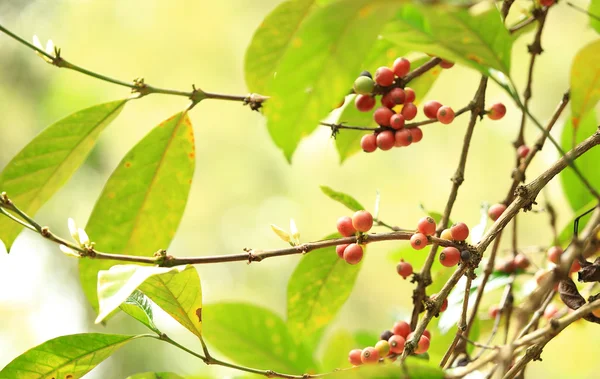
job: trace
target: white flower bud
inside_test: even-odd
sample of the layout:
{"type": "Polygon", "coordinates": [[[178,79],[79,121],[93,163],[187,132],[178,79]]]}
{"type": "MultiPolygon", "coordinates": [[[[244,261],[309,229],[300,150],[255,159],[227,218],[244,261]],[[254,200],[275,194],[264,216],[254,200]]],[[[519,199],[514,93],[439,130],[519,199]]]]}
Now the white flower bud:
{"type": "Polygon", "coordinates": [[[60,245],[59,246],[60,250],[66,255],[75,257],[80,258],[81,256],[79,253],[72,249],[62,244],[60,245]]]}
{"type": "Polygon", "coordinates": [[[90,242],[90,240],[87,234],[84,229],[79,228],[78,231],[80,242],[79,240],[81,246],[89,246],[90,242]]]}
{"type": "Polygon", "coordinates": [[[75,222],[72,218],[69,218],[68,221],[68,226],[70,234],[76,243],[81,244],[80,242],[80,238],[79,233],[77,226],[75,222]]]}

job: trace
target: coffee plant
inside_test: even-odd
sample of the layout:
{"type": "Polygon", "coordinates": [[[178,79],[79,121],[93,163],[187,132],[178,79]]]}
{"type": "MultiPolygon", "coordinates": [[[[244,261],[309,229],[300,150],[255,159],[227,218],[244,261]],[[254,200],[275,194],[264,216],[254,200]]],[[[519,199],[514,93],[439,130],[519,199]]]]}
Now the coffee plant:
{"type": "MultiPolygon", "coordinates": [[[[534,114],[530,106],[537,57],[543,53],[543,32],[548,26],[547,15],[555,10],[555,0],[528,1],[515,22],[507,22],[515,0],[491,2],[414,3],[398,0],[286,0],[276,7],[256,30],[246,52],[245,73],[250,95],[216,94],[194,86],[189,90],[159,88],[139,78],[130,82],[107,76],[71,62],[67,53],[49,41],[44,48],[37,36],[31,43],[0,24],[1,33],[34,52],[51,65],[76,72],[130,90],[128,97],[82,109],[52,124],[28,143],[4,168],[0,176],[0,237],[8,252],[23,228],[55,243],[56,251],[78,259],[82,290],[97,316],[96,323],[108,323],[117,312],[124,312],[150,330],[148,334],[85,333],[56,337],[21,354],[0,370],[0,379],[79,379],[124,345],[150,339],[169,344],[209,365],[228,367],[234,375],[280,378],[523,378],[531,362],[542,359],[544,347],[573,322],[600,323],[600,192],[600,132],[595,112],[600,98],[600,39],[581,46],[570,67],[570,83],[551,114],[534,114]],[[322,193],[348,209],[329,217],[337,232],[317,241],[303,242],[293,220],[288,229],[270,225],[283,244],[270,249],[243,248],[236,254],[181,256],[169,248],[187,203],[196,161],[194,132],[189,115],[199,103],[221,100],[241,104],[265,116],[269,136],[289,163],[300,141],[319,127],[330,131],[342,161],[355,154],[390,154],[418,143],[423,144],[442,127],[464,134],[462,146],[448,146],[445,159],[458,162],[454,174],[425,172],[410,189],[427,184],[429,175],[451,175],[451,187],[437,189],[448,200],[442,213],[425,210],[422,218],[402,227],[380,217],[379,194],[374,209],[367,209],[349,193],[322,186],[322,193]],[[102,132],[129,103],[157,94],[188,98],[189,106],[156,126],[126,154],[108,178],[84,229],[64,214],[71,236],[59,235],[35,214],[70,178],[86,160],[102,132]],[[388,268],[413,285],[411,314],[376,332],[366,318],[360,328],[374,332],[367,336],[339,338],[326,332],[353,289],[370,245],[389,240],[401,246],[388,268]],[[299,262],[288,282],[286,319],[268,309],[244,302],[218,302],[205,305],[197,266],[245,262],[252,265],[294,254],[299,262]],[[515,161],[512,173],[497,173],[497,181],[486,185],[503,188],[506,195],[491,206],[483,205],[481,223],[472,226],[452,216],[479,120],[485,117],[516,132],[511,157],[474,157],[515,161]],[[444,103],[426,96],[440,75],[450,75],[461,65],[481,77],[477,88],[459,88],[473,93],[468,104],[444,103]],[[540,241],[535,251],[519,243],[516,230],[524,212],[547,213],[549,222],[536,228],[552,228],[553,241],[540,241]],[[569,205],[577,216],[562,230],[558,230],[554,206],[538,204],[541,191],[554,179],[559,180],[569,205]],[[165,333],[153,315],[159,309],[196,336],[200,347],[183,345],[165,333]],[[557,151],[559,157],[536,176],[526,171],[543,147],[557,151]],[[510,58],[518,38],[530,38],[525,62],[510,58]],[[527,65],[528,74],[521,92],[510,73],[512,65],[527,65]],[[487,102],[486,94],[491,85],[506,91],[511,103],[487,102]],[[558,141],[551,133],[562,117],[569,118],[558,141]],[[506,125],[505,114],[519,114],[519,125],[506,125]],[[507,251],[500,249],[500,240],[508,234],[513,242],[507,251]],[[525,128],[537,130],[537,139],[525,141],[525,128]]],[[[593,0],[588,11],[572,4],[573,11],[587,12],[592,29],[600,33],[600,1],[593,0]]],[[[129,378],[183,378],[176,373],[140,373],[129,378]]],[[[355,175],[377,184],[377,169],[355,175]]],[[[409,164],[415,166],[428,157],[415,154],[409,164]]],[[[596,340],[579,342],[597,350],[596,340]]],[[[398,197],[410,187],[398,187],[398,197]]]]}

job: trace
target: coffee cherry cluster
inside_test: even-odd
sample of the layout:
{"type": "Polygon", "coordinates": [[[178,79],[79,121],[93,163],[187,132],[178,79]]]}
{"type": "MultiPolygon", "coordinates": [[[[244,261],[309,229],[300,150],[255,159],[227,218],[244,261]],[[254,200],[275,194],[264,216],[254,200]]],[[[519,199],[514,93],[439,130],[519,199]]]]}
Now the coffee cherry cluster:
{"type": "MultiPolygon", "coordinates": [[[[363,71],[354,83],[354,91],[357,95],[355,99],[355,107],[362,112],[372,111],[376,104],[376,93],[381,94],[381,106],[374,111],[373,118],[380,128],[375,134],[365,135],[361,140],[361,148],[366,152],[373,152],[378,149],[389,150],[395,147],[404,147],[423,140],[423,131],[419,127],[405,128],[405,122],[414,119],[419,111],[414,103],[416,96],[414,90],[408,87],[401,88],[401,78],[405,77],[410,71],[411,65],[410,61],[402,57],[395,60],[392,67],[381,67],[376,70],[374,77],[367,71],[363,71]]],[[[450,123],[454,118],[454,111],[449,107],[445,107],[437,102],[428,102],[424,108],[425,114],[430,118],[437,119],[443,123],[450,123]]]]}
{"type": "Polygon", "coordinates": [[[423,217],[418,221],[416,233],[411,236],[410,241],[411,246],[416,250],[420,250],[426,247],[428,243],[428,236],[434,236],[436,229],[436,224],[433,218],[429,217],[423,217]]]}
{"type": "MultiPolygon", "coordinates": [[[[352,217],[345,216],[341,217],[337,220],[337,230],[343,237],[358,236],[369,231],[373,225],[373,216],[367,211],[361,210],[354,213],[352,217]]],[[[337,245],[336,248],[336,252],[340,258],[344,259],[348,264],[357,264],[362,260],[364,253],[364,249],[363,245],[356,243],[351,244],[337,245]]]]}
{"type": "MultiPolygon", "coordinates": [[[[463,261],[468,261],[471,257],[470,251],[466,249],[461,251],[456,247],[450,246],[444,248],[440,253],[438,257],[441,264],[446,267],[452,267],[463,261]]],[[[464,223],[460,222],[453,225],[449,228],[442,231],[440,238],[448,240],[461,242],[466,240],[469,235],[469,227],[464,223]]]]}
{"type": "MultiPolygon", "coordinates": [[[[393,360],[403,353],[406,341],[411,340],[414,334],[411,330],[410,325],[404,321],[398,321],[393,326],[391,330],[387,330],[381,333],[379,341],[372,347],[367,347],[363,349],[354,349],[349,352],[348,359],[353,366],[358,366],[364,364],[371,364],[376,363],[385,358],[393,360]]],[[[428,330],[425,330],[419,340],[416,348],[413,354],[423,354],[430,348],[431,334],[428,330]]]]}
{"type": "MultiPolygon", "coordinates": [[[[412,120],[417,116],[418,109],[414,103],[416,96],[414,89],[404,86],[403,78],[410,72],[411,64],[408,59],[401,57],[396,59],[391,67],[378,67],[373,78],[369,71],[363,71],[359,77],[354,81],[353,90],[357,95],[355,99],[355,107],[362,112],[369,112],[375,108],[377,95],[381,95],[381,105],[373,113],[373,119],[380,127],[375,133],[363,136],[360,143],[362,150],[369,153],[380,149],[386,151],[396,147],[405,147],[421,141],[423,137],[423,131],[418,127],[405,127],[405,122],[412,120]]],[[[436,119],[443,124],[451,124],[455,117],[455,112],[451,107],[442,105],[440,102],[432,100],[425,103],[423,107],[423,114],[430,119],[436,119]]],[[[495,103],[486,113],[491,120],[500,120],[506,114],[506,107],[501,103],[495,103]]],[[[454,66],[453,62],[442,60],[439,65],[446,69],[454,66]]]]}

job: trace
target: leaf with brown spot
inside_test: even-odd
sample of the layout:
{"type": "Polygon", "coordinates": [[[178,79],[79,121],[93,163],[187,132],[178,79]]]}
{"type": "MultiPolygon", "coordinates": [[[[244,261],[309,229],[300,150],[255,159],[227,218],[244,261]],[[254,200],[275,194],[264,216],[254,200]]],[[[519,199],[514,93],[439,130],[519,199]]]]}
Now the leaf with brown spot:
{"type": "Polygon", "coordinates": [[[202,308],[202,295],[200,279],[197,270],[192,266],[179,266],[170,268],[133,265],[116,265],[105,271],[100,271],[98,279],[98,293],[100,301],[100,314],[97,319],[97,323],[101,321],[129,297],[137,288],[183,326],[199,337],[201,336],[202,323],[198,318],[198,310],[202,308]]]}
{"type": "MultiPolygon", "coordinates": [[[[113,253],[141,256],[151,256],[156,250],[168,248],[178,227],[185,209],[190,189],[195,165],[194,160],[189,159],[188,153],[195,150],[193,139],[189,137],[193,129],[187,112],[179,112],[157,126],[129,151],[111,175],[95,205],[85,230],[99,249],[113,253]]],[[[107,260],[81,259],[79,263],[81,285],[86,296],[96,311],[98,311],[97,280],[99,271],[108,269],[119,262],[107,260]]]]}

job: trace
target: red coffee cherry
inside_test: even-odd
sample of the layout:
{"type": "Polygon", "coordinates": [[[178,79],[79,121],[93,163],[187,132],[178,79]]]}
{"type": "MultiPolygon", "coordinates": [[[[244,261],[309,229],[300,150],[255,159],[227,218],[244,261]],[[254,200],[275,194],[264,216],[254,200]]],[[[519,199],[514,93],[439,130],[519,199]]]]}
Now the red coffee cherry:
{"type": "Polygon", "coordinates": [[[420,233],[431,236],[435,234],[436,229],[436,225],[435,220],[431,217],[427,216],[420,219],[418,223],[417,229],[420,233]]]}
{"type": "Polygon", "coordinates": [[[380,107],[375,110],[375,111],[373,115],[373,118],[376,123],[382,126],[390,126],[390,121],[391,117],[394,113],[395,112],[386,107],[380,107]]]}
{"type": "Polygon", "coordinates": [[[377,363],[378,362],[380,357],[378,352],[375,348],[371,347],[366,347],[368,348],[363,349],[361,353],[361,359],[362,363],[367,364],[377,363]]]}
{"type": "Polygon", "coordinates": [[[383,106],[391,109],[396,105],[393,99],[390,94],[391,93],[388,93],[381,97],[381,103],[383,106]]]}
{"type": "Polygon", "coordinates": [[[405,338],[399,335],[393,335],[388,340],[390,348],[390,352],[396,354],[400,354],[403,352],[406,340],[405,339],[405,338]]]}
{"type": "Polygon", "coordinates": [[[453,240],[452,234],[450,229],[444,229],[439,237],[446,240],[453,240]]]}
{"type": "Polygon", "coordinates": [[[355,366],[359,366],[363,363],[362,362],[361,358],[362,350],[358,349],[354,349],[349,352],[348,360],[351,365],[355,366]]]}
{"type": "Polygon", "coordinates": [[[394,81],[394,73],[390,68],[386,67],[381,67],[376,70],[375,75],[375,82],[381,86],[387,87],[388,86],[392,85],[394,81]]]}
{"type": "Polygon", "coordinates": [[[397,273],[405,279],[410,276],[413,272],[413,268],[411,264],[407,262],[404,262],[404,260],[401,260],[397,265],[396,267],[397,273]]]}
{"type": "MultiPolygon", "coordinates": [[[[414,352],[416,354],[422,354],[426,352],[429,348],[430,344],[430,340],[424,335],[422,335],[418,341],[418,345],[414,352]]],[[[414,333],[412,333],[408,336],[407,340],[409,340],[413,338],[414,333]]]]}
{"type": "Polygon", "coordinates": [[[423,137],[423,133],[421,129],[417,127],[412,128],[408,129],[410,131],[412,138],[412,142],[415,143],[416,143],[421,141],[423,137]]]}
{"type": "Polygon", "coordinates": [[[377,148],[377,139],[376,135],[372,134],[367,134],[369,135],[364,135],[361,140],[361,147],[363,151],[369,153],[374,152],[377,148]]]}
{"type": "Polygon", "coordinates": [[[426,247],[428,242],[427,236],[421,233],[415,233],[410,239],[410,243],[414,250],[420,250],[426,247]]]}
{"type": "Polygon", "coordinates": [[[442,104],[437,101],[433,100],[430,100],[425,103],[423,107],[423,111],[426,117],[430,119],[436,119],[438,110],[442,107],[442,104]]]}
{"type": "Polygon", "coordinates": [[[397,77],[402,77],[404,76],[410,72],[410,61],[405,58],[401,57],[396,59],[393,64],[393,71],[397,77]]]}
{"type": "Polygon", "coordinates": [[[499,203],[491,206],[488,211],[488,216],[489,216],[491,220],[496,221],[505,210],[506,210],[507,206],[504,204],[499,203]]]}
{"type": "Polygon", "coordinates": [[[490,109],[488,110],[487,117],[491,119],[492,120],[499,120],[503,118],[506,113],[506,107],[501,103],[497,103],[492,105],[490,109]]]}
{"type": "Polygon", "coordinates": [[[454,120],[455,116],[455,114],[452,108],[447,106],[443,106],[438,110],[437,115],[437,120],[443,124],[449,124],[454,120]]]}
{"type": "Polygon", "coordinates": [[[456,265],[460,260],[461,255],[459,250],[454,247],[445,247],[441,252],[439,256],[439,260],[442,265],[446,267],[452,267],[456,265]]]}
{"type": "Polygon", "coordinates": [[[530,150],[530,148],[529,147],[525,145],[522,145],[518,147],[517,152],[518,157],[523,158],[524,158],[529,154],[530,150]]]}
{"type": "Polygon", "coordinates": [[[394,324],[392,331],[394,334],[405,338],[410,334],[411,330],[410,326],[407,322],[403,321],[399,321],[394,324]]]}
{"type": "Polygon", "coordinates": [[[343,259],[344,257],[344,251],[349,244],[344,244],[342,245],[337,245],[336,248],[336,252],[339,257],[343,259]]]}
{"type": "Polygon", "coordinates": [[[403,118],[405,117],[400,114],[395,114],[391,116],[390,121],[390,126],[394,129],[398,130],[403,128],[405,124],[405,119],[403,118]]]}
{"type": "Polygon", "coordinates": [[[402,109],[401,114],[404,116],[405,120],[411,120],[415,118],[417,114],[418,110],[414,103],[405,103],[402,109]]]}
{"type": "Polygon", "coordinates": [[[352,217],[352,222],[354,229],[360,232],[368,232],[372,228],[373,224],[373,216],[368,211],[364,210],[356,211],[352,217]]]}
{"type": "Polygon", "coordinates": [[[466,240],[469,235],[469,230],[468,226],[464,223],[460,222],[461,223],[454,224],[450,229],[453,240],[462,241],[466,240]]]}
{"type": "Polygon", "coordinates": [[[522,254],[517,254],[514,258],[513,260],[514,264],[517,268],[525,270],[529,267],[530,263],[529,259],[524,255],[522,254]]]}
{"type": "Polygon", "coordinates": [[[374,348],[378,353],[380,357],[385,357],[390,354],[391,347],[388,341],[386,340],[381,340],[376,343],[374,348]]]}
{"type": "Polygon", "coordinates": [[[440,67],[444,69],[448,69],[454,66],[455,63],[447,60],[442,60],[439,64],[440,67]]]}
{"type": "Polygon", "coordinates": [[[551,246],[547,253],[548,260],[553,263],[558,264],[560,259],[560,257],[564,251],[563,250],[560,246],[551,246]]]}
{"type": "Polygon", "coordinates": [[[569,273],[571,274],[577,272],[581,269],[581,266],[578,260],[576,259],[573,263],[570,269],[569,273]]]}
{"type": "Polygon", "coordinates": [[[431,336],[431,335],[430,331],[426,329],[423,333],[422,335],[426,337],[430,340],[432,339],[431,336]]]}
{"type": "Polygon", "coordinates": [[[412,142],[412,134],[409,129],[404,129],[397,131],[395,134],[395,146],[398,147],[404,147],[409,146],[412,142]]]}
{"type": "Polygon", "coordinates": [[[363,257],[364,251],[361,245],[359,245],[354,243],[349,245],[348,245],[344,251],[344,260],[348,263],[352,265],[358,264],[362,259],[363,257]]]}
{"type": "Polygon", "coordinates": [[[404,103],[406,98],[406,94],[404,90],[400,88],[393,88],[388,94],[395,104],[402,104],[404,103]]]}
{"type": "Polygon", "coordinates": [[[362,112],[366,112],[371,111],[374,107],[376,102],[375,98],[369,95],[357,95],[355,98],[355,106],[358,110],[362,112]]]}
{"type": "Polygon", "coordinates": [[[539,0],[540,5],[542,6],[549,7],[556,3],[555,2],[554,0],[539,0]]]}
{"type": "Polygon", "coordinates": [[[416,95],[413,89],[409,87],[405,87],[404,90],[404,91],[406,95],[405,99],[405,103],[411,103],[415,101],[416,97],[416,95]]]}
{"type": "Polygon", "coordinates": [[[489,308],[488,313],[490,317],[490,318],[495,319],[498,315],[500,313],[500,309],[497,305],[493,305],[489,308]]]}
{"type": "MultiPolygon", "coordinates": [[[[442,303],[441,308],[440,306],[439,312],[443,312],[447,309],[448,305],[448,300],[449,299],[445,298],[442,303]]],[[[433,302],[434,301],[437,299],[437,294],[434,294],[430,296],[430,298],[433,302]]]]}
{"type": "Polygon", "coordinates": [[[380,149],[385,151],[389,150],[394,147],[395,143],[395,136],[393,132],[389,130],[385,130],[377,135],[376,139],[377,145],[380,149]]]}
{"type": "Polygon", "coordinates": [[[515,271],[516,267],[515,263],[513,259],[504,259],[498,261],[495,266],[495,270],[500,272],[507,273],[511,273],[515,271]]]}
{"type": "Polygon", "coordinates": [[[543,313],[544,318],[548,319],[548,320],[552,318],[557,314],[559,310],[557,306],[554,304],[552,303],[548,305],[544,311],[544,315],[543,313]]]}
{"type": "Polygon", "coordinates": [[[347,237],[353,236],[356,232],[352,224],[352,220],[350,217],[346,216],[341,216],[337,221],[337,229],[338,231],[342,236],[347,237]]]}

